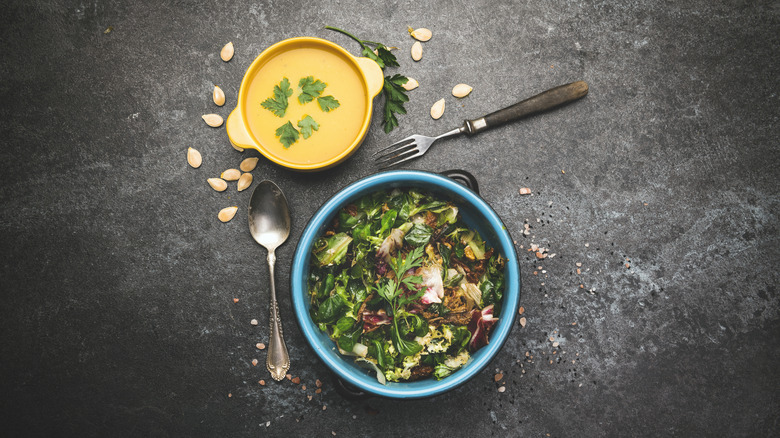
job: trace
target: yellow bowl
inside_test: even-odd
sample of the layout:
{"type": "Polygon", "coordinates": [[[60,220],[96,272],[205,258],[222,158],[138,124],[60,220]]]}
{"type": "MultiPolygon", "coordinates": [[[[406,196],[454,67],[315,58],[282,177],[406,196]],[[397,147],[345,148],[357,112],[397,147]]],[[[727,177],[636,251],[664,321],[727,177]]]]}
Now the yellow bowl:
{"type": "Polygon", "coordinates": [[[338,45],[323,39],[311,37],[299,37],[281,41],[264,50],[249,66],[242,81],[236,106],[227,119],[226,128],[229,139],[236,148],[254,148],[274,163],[294,170],[305,171],[322,170],[336,165],[348,158],[361,145],[370,124],[373,98],[381,91],[384,81],[383,72],[376,62],[368,58],[354,56],[338,45]],[[328,112],[322,111],[316,100],[302,105],[297,99],[299,79],[310,76],[327,84],[321,95],[332,95],[340,102],[340,106],[328,112]],[[275,134],[276,129],[290,121],[294,126],[308,114],[319,123],[319,129],[306,139],[300,138],[287,148],[275,134]],[[283,78],[287,78],[293,91],[284,115],[280,117],[260,105],[264,100],[273,96],[273,89],[283,78]]]}

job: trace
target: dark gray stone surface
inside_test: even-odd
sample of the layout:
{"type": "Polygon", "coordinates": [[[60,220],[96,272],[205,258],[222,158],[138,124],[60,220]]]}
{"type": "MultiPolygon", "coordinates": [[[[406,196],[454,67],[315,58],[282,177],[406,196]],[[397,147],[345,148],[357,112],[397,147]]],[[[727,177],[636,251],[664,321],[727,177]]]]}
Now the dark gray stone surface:
{"type": "Polygon", "coordinates": [[[0,429],[17,435],[255,436],[418,436],[421,428],[434,435],[557,436],[777,436],[780,425],[780,321],[777,285],[778,234],[780,11],[775,1],[595,2],[387,1],[266,1],[12,2],[3,7],[1,25],[0,272],[0,429]],[[294,323],[289,297],[289,264],[301,229],[323,200],[350,182],[373,172],[370,153],[411,133],[436,134],[550,87],[581,79],[591,86],[583,102],[475,137],[449,140],[407,167],[435,171],[461,167],[478,175],[484,197],[504,219],[521,252],[526,328],[517,327],[491,366],[462,388],[434,399],[404,402],[376,399],[349,403],[336,394],[327,369],[312,354],[294,323]],[[292,239],[278,251],[279,291],[293,368],[308,389],[287,382],[258,385],[268,374],[250,360],[266,358],[253,345],[266,339],[268,290],[264,251],[248,235],[245,209],[251,191],[215,193],[204,181],[255,152],[238,153],[230,147],[224,130],[205,127],[200,114],[214,112],[226,116],[233,107],[244,70],[265,47],[287,37],[309,35],[330,38],[357,55],[359,47],[347,38],[323,29],[328,23],[399,48],[400,72],[419,80],[399,129],[386,136],[381,129],[381,96],[364,146],[348,162],[328,172],[301,175],[261,161],[253,177],[273,179],[287,193],[294,215],[292,239]],[[421,63],[410,60],[407,26],[433,29],[421,63]],[[242,207],[234,222],[219,224],[216,212],[229,204],[242,207]],[[526,250],[532,242],[549,248],[556,257],[539,262],[526,250]],[[184,155],[190,145],[203,152],[203,167],[188,168],[184,155]],[[448,102],[444,117],[436,122],[427,115],[432,103],[442,97],[448,102]],[[459,81],[474,86],[471,96],[457,101],[448,92],[459,81]],[[217,109],[209,98],[214,83],[226,90],[227,105],[217,109]],[[235,59],[224,64],[217,53],[228,40],[236,45],[235,59]],[[503,370],[506,392],[496,392],[495,370],[503,370]],[[314,380],[323,379],[323,394],[314,394],[314,380]],[[531,187],[534,196],[519,196],[519,187],[531,187]],[[521,235],[525,220],[533,227],[528,238],[521,235]]]}

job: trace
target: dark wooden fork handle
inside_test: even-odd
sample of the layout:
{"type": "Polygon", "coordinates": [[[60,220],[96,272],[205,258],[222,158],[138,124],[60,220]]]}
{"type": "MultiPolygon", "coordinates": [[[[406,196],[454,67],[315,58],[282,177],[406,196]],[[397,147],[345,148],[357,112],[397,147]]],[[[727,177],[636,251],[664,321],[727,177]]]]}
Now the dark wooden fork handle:
{"type": "Polygon", "coordinates": [[[465,121],[464,132],[470,135],[542,112],[549,110],[584,97],[588,92],[588,84],[582,80],[550,89],[506,108],[497,111],[478,119],[465,121]]]}

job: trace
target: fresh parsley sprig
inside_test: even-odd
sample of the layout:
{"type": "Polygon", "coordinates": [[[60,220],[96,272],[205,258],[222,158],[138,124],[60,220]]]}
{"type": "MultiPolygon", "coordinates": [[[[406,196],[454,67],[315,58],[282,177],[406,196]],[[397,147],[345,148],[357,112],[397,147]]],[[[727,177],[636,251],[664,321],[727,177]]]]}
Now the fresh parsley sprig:
{"type": "Polygon", "coordinates": [[[417,286],[421,283],[422,279],[420,276],[404,276],[406,272],[410,269],[421,266],[423,251],[423,245],[415,248],[404,257],[400,254],[397,258],[392,258],[389,264],[395,275],[395,279],[389,279],[383,286],[379,288],[378,293],[390,303],[394,312],[410,302],[416,300],[423,294],[420,290],[419,296],[403,296],[401,285],[405,285],[407,290],[417,290],[417,286]]]}
{"type": "Polygon", "coordinates": [[[395,279],[388,279],[376,289],[378,294],[390,304],[393,314],[393,324],[391,328],[392,339],[397,351],[405,356],[411,356],[422,350],[422,346],[418,343],[403,339],[398,324],[404,306],[420,298],[425,291],[418,286],[422,281],[422,277],[418,275],[405,276],[406,272],[413,268],[422,266],[423,246],[419,246],[408,253],[404,258],[400,252],[397,258],[392,258],[389,264],[395,275],[395,279]],[[417,291],[414,293],[403,293],[406,291],[417,291]]]}
{"type": "Polygon", "coordinates": [[[384,118],[385,132],[389,132],[399,125],[395,114],[407,114],[403,104],[409,100],[405,89],[402,87],[409,79],[399,74],[395,75],[385,77],[383,90],[386,97],[384,109],[384,118]]]}
{"type": "MultiPolygon", "coordinates": [[[[386,133],[390,132],[399,125],[395,114],[407,114],[403,106],[409,99],[403,86],[409,79],[399,74],[384,77],[383,92],[385,99],[383,126],[386,133]]],[[[382,43],[360,39],[345,30],[330,26],[325,26],[326,29],[335,31],[343,34],[358,42],[362,48],[362,55],[374,60],[384,72],[385,67],[398,67],[399,63],[388,47],[382,43]]]]}

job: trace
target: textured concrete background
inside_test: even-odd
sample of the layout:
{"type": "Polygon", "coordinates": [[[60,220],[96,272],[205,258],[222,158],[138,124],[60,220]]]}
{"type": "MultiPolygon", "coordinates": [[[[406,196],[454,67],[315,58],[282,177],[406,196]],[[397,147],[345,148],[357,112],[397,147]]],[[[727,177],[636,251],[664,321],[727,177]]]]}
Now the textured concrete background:
{"type": "Polygon", "coordinates": [[[384,1],[268,1],[10,2],[0,17],[1,43],[0,254],[0,429],[17,435],[248,436],[394,436],[490,434],[496,436],[776,436],[780,427],[780,321],[777,285],[778,233],[780,9],[774,1],[596,2],[384,1]],[[301,229],[323,200],[350,182],[375,172],[369,161],[372,151],[412,133],[436,134],[548,88],[581,79],[591,84],[587,98],[560,110],[473,137],[449,140],[407,167],[435,171],[461,167],[478,175],[484,198],[493,205],[519,243],[526,327],[517,326],[496,360],[471,382],[441,397],[401,403],[387,400],[345,401],[335,391],[327,369],[312,354],[294,323],[289,297],[289,264],[301,229]],[[352,159],[332,171],[301,176],[261,160],[253,177],[273,180],[286,191],[294,216],[291,240],[278,251],[277,279],[293,369],[307,388],[288,382],[258,385],[268,374],[250,360],[266,358],[253,345],[267,339],[267,274],[264,251],[248,236],[245,210],[251,191],[216,193],[204,181],[254,153],[233,151],[223,129],[208,128],[199,117],[206,112],[230,113],[245,69],[264,48],[283,38],[305,35],[329,38],[357,54],[354,42],[322,27],[337,25],[366,38],[399,47],[400,72],[419,80],[399,129],[386,136],[381,129],[381,97],[366,142],[352,159]],[[430,28],[434,34],[418,64],[410,60],[407,26],[430,28]],[[190,145],[202,151],[205,163],[197,171],[187,166],[184,154],[190,145]],[[238,217],[226,225],[216,221],[219,208],[239,204],[238,217]],[[475,87],[470,97],[457,101],[448,92],[459,81],[475,87]],[[214,83],[225,89],[228,104],[217,109],[209,98],[214,83]],[[539,263],[526,250],[534,242],[557,256],[539,263]],[[443,96],[448,104],[442,120],[428,117],[430,105],[443,96]],[[227,64],[218,59],[219,48],[233,40],[237,55],[227,64]],[[506,392],[497,393],[496,370],[503,370],[506,392]],[[323,379],[323,393],[314,395],[314,380],[323,379]],[[519,196],[519,187],[531,187],[534,196],[519,196]],[[526,219],[532,227],[528,237],[521,236],[526,219]]]}

